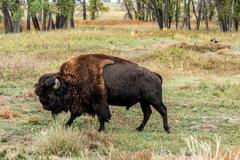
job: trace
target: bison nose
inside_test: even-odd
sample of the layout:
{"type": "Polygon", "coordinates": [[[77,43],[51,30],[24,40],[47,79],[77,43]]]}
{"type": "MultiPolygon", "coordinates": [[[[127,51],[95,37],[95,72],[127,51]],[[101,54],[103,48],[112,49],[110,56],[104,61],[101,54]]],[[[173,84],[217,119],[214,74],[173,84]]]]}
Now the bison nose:
{"type": "Polygon", "coordinates": [[[48,110],[48,107],[45,105],[43,105],[43,108],[46,110],[48,110]]]}
{"type": "Polygon", "coordinates": [[[40,101],[43,106],[44,106],[49,102],[47,100],[43,99],[40,98],[40,101]]]}

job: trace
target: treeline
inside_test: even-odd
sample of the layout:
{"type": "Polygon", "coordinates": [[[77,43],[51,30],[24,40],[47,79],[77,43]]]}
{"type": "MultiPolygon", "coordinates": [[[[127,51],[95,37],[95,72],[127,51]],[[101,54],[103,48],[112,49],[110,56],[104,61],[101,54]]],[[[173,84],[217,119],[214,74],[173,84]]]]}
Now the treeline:
{"type": "MultiPolygon", "coordinates": [[[[217,20],[220,30],[224,32],[231,31],[239,31],[240,15],[240,0],[123,0],[122,3],[126,10],[126,14],[124,18],[132,19],[136,19],[140,21],[156,21],[160,29],[167,28],[185,28],[189,30],[200,30],[200,26],[204,25],[206,31],[209,31],[209,22],[217,20]]],[[[5,33],[17,32],[21,32],[22,23],[26,23],[28,32],[33,26],[36,31],[44,30],[63,29],[70,27],[74,29],[74,15],[76,8],[80,8],[82,19],[86,20],[88,16],[93,20],[102,12],[106,12],[109,8],[105,6],[101,0],[89,0],[86,4],[86,0],[1,0],[0,4],[2,15],[2,20],[4,24],[5,33]],[[25,21],[22,22],[23,16],[25,21]]],[[[1,13],[0,15],[0,21],[1,19],[1,13]]]]}
{"type": "Polygon", "coordinates": [[[81,7],[82,16],[85,21],[87,18],[87,12],[89,13],[89,17],[93,20],[97,17],[100,12],[106,12],[109,8],[105,6],[100,0],[88,0],[88,8],[85,0],[0,0],[0,7],[2,15],[0,13],[0,20],[3,19],[5,33],[14,33],[22,31],[22,23],[26,23],[26,27],[27,31],[30,31],[32,26],[36,31],[41,31],[56,29],[65,29],[69,27],[74,29],[74,14],[76,7],[81,7]],[[23,16],[26,22],[22,22],[23,16]]]}
{"type": "Polygon", "coordinates": [[[237,31],[239,30],[240,14],[240,0],[124,0],[124,5],[127,11],[125,18],[142,20],[145,21],[157,21],[160,29],[167,28],[172,28],[172,22],[175,22],[175,28],[185,28],[191,30],[191,29],[199,30],[200,28],[201,22],[204,22],[204,25],[207,31],[209,30],[209,21],[216,20],[218,21],[219,27],[221,31],[225,32],[234,30],[237,31]],[[195,28],[192,28],[191,22],[194,18],[195,28]],[[180,21],[182,22],[180,25],[180,21]]]}

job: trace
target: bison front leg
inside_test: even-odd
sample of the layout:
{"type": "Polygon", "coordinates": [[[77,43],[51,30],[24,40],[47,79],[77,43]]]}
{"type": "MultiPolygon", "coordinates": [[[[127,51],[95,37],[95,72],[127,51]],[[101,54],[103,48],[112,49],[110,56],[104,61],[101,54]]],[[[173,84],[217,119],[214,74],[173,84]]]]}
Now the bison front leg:
{"type": "Polygon", "coordinates": [[[105,103],[97,104],[96,107],[96,111],[100,125],[98,132],[99,130],[99,132],[105,130],[105,122],[107,122],[111,119],[111,115],[108,104],[104,102],[105,103]]]}
{"type": "Polygon", "coordinates": [[[105,122],[103,118],[102,120],[102,118],[98,116],[98,121],[99,119],[100,126],[98,130],[100,132],[105,130],[105,122]]]}
{"type": "Polygon", "coordinates": [[[68,121],[65,125],[66,127],[70,127],[74,120],[76,119],[77,115],[78,114],[71,113],[70,119],[68,121]]]}

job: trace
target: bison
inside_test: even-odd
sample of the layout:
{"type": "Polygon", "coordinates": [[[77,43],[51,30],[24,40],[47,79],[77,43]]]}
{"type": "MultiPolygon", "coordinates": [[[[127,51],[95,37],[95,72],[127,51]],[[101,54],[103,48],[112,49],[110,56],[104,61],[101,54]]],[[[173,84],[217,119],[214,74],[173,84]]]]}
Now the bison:
{"type": "Polygon", "coordinates": [[[152,112],[150,105],[151,105],[161,114],[163,121],[163,125],[166,132],[169,133],[170,131],[168,124],[167,109],[162,100],[162,79],[160,75],[151,71],[132,62],[116,57],[99,54],[88,54],[86,55],[82,55],[72,58],[61,65],[59,72],[55,73],[46,74],[40,77],[38,81],[35,85],[35,92],[38,97],[44,109],[52,112],[53,118],[59,113],[63,111],[67,112],[71,112],[70,118],[66,124],[66,126],[70,126],[73,122],[75,118],[85,113],[92,115],[97,115],[100,125],[99,131],[106,129],[104,123],[107,122],[111,119],[111,114],[109,110],[109,105],[126,106],[127,109],[139,102],[143,113],[143,119],[141,124],[137,128],[138,132],[143,130],[152,112]]]}

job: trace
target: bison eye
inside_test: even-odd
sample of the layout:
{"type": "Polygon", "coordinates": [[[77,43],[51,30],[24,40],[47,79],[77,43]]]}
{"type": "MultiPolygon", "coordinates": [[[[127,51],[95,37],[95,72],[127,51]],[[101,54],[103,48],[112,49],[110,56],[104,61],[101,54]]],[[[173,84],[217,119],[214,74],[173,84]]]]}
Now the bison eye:
{"type": "Polygon", "coordinates": [[[54,94],[49,94],[49,98],[53,99],[55,96],[54,94]]]}

